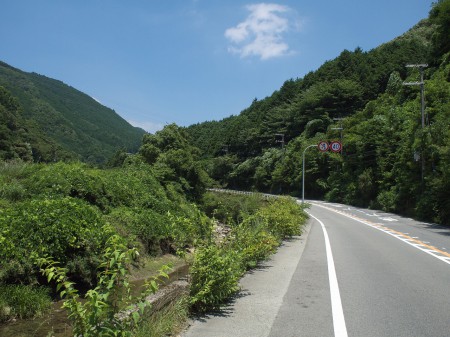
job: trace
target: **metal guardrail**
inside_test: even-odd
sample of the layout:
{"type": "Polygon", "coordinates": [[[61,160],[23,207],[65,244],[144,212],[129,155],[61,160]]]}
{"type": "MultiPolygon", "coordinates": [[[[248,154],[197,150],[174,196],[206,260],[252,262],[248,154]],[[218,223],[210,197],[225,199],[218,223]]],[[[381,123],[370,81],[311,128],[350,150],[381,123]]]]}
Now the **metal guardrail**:
{"type": "Polygon", "coordinates": [[[220,193],[232,194],[251,195],[255,195],[260,196],[263,198],[268,199],[275,198],[286,197],[287,196],[276,195],[264,193],[256,192],[243,191],[235,190],[223,189],[215,188],[211,188],[206,190],[208,191],[220,193]]]}

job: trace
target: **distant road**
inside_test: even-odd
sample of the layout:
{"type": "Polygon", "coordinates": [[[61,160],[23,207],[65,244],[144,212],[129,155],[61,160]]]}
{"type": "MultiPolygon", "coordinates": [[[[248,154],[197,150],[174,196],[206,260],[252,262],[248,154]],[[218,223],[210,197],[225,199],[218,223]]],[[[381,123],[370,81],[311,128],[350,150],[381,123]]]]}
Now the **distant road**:
{"type": "Polygon", "coordinates": [[[274,337],[305,336],[404,337],[450,336],[450,228],[423,223],[388,213],[350,207],[344,205],[312,201],[307,239],[294,240],[281,249],[265,267],[244,278],[244,296],[238,298],[224,312],[194,322],[185,336],[207,337],[235,337],[244,336],[274,337]]]}

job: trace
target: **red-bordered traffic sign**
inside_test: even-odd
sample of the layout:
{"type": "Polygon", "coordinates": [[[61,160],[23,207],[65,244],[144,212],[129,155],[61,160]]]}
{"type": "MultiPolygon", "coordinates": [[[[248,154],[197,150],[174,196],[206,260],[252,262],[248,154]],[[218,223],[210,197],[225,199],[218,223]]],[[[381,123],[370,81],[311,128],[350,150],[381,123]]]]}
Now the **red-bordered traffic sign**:
{"type": "Polygon", "coordinates": [[[322,141],[318,143],[318,147],[319,151],[324,152],[326,152],[329,148],[329,144],[327,142],[323,141],[322,141]]]}
{"type": "Polygon", "coordinates": [[[342,146],[341,142],[337,141],[334,141],[330,143],[330,147],[331,151],[336,152],[340,152],[342,150],[342,146]]]}

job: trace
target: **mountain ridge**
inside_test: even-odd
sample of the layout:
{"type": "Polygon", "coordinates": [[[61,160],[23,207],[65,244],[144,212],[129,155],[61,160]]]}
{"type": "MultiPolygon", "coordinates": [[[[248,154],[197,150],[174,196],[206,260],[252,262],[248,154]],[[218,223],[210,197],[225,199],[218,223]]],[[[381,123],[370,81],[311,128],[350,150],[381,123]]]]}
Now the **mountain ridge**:
{"type": "MultiPolygon", "coordinates": [[[[93,163],[105,163],[118,149],[123,149],[128,152],[136,152],[140,145],[143,136],[146,132],[142,129],[132,126],[112,109],[103,105],[88,95],[58,80],[32,72],[26,72],[0,61],[0,85],[9,91],[13,96],[17,98],[22,108],[22,117],[26,120],[34,122],[45,135],[67,151],[74,154],[80,160],[93,163]]],[[[52,160],[58,160],[58,158],[41,158],[45,161],[52,160]]]]}

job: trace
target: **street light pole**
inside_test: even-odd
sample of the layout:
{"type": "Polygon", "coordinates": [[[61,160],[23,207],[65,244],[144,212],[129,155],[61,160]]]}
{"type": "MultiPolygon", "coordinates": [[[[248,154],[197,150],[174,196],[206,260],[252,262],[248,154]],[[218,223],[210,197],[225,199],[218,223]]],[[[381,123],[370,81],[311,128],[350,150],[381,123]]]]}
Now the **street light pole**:
{"type": "Polygon", "coordinates": [[[305,182],[305,154],[306,150],[312,147],[316,147],[317,149],[317,145],[315,144],[311,145],[310,145],[304,149],[302,156],[302,204],[304,204],[304,200],[305,182]]]}

